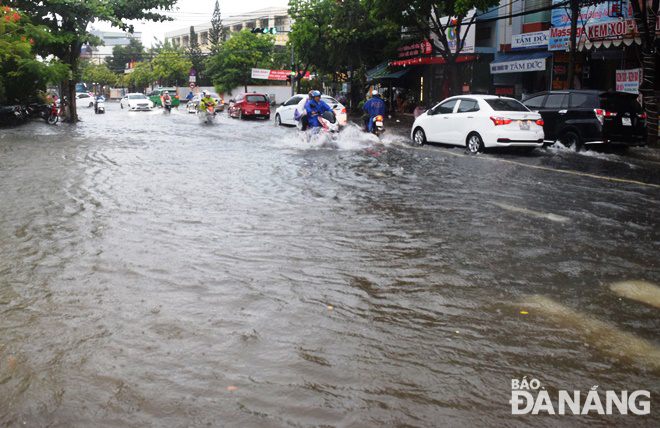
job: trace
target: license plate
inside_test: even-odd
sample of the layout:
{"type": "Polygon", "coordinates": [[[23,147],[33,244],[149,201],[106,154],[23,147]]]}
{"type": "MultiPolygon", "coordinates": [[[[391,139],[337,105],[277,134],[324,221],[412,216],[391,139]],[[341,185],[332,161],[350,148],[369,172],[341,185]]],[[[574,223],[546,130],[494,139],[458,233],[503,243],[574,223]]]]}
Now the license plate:
{"type": "Polygon", "coordinates": [[[632,126],[631,118],[622,117],[622,125],[625,126],[632,126]]]}
{"type": "Polygon", "coordinates": [[[255,114],[259,114],[262,112],[259,110],[255,110],[255,112],[254,110],[255,114]]]}
{"type": "Polygon", "coordinates": [[[530,126],[529,122],[525,121],[521,121],[519,125],[521,130],[530,130],[530,126]]]}
{"type": "Polygon", "coordinates": [[[376,126],[380,126],[381,128],[383,126],[383,122],[377,121],[376,124],[376,126]]]}

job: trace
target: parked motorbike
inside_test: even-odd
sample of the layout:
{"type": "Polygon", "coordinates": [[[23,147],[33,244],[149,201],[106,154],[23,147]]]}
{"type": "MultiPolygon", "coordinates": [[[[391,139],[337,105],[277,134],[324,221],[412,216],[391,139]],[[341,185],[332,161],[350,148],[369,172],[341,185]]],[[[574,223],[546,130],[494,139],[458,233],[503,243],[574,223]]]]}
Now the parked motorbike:
{"type": "Polygon", "coordinates": [[[0,124],[2,125],[13,126],[22,124],[25,122],[25,118],[21,110],[21,105],[10,105],[8,106],[0,106],[0,124]]]}
{"type": "Polygon", "coordinates": [[[52,103],[46,117],[45,118],[47,123],[53,125],[57,123],[59,119],[58,107],[56,103],[52,103]]]}

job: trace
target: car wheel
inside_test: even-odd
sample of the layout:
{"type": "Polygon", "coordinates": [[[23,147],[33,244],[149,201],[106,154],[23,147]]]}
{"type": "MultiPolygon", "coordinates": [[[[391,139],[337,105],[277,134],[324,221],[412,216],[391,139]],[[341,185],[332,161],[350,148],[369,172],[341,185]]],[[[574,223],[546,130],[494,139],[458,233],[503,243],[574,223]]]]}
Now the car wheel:
{"type": "Polygon", "coordinates": [[[94,103],[92,102],[90,102],[88,108],[90,108],[94,106],[94,103]]]}
{"type": "Polygon", "coordinates": [[[278,126],[282,126],[281,118],[279,114],[276,114],[275,119],[275,124],[278,126]]]}
{"type": "Polygon", "coordinates": [[[243,113],[243,111],[239,109],[239,113],[238,118],[241,120],[245,119],[243,113]]]}
{"type": "Polygon", "coordinates": [[[568,148],[573,148],[577,152],[583,150],[583,145],[580,136],[576,133],[572,131],[569,131],[562,134],[560,138],[561,144],[568,148]]]}
{"type": "Polygon", "coordinates": [[[265,120],[269,121],[270,119],[270,115],[266,115],[268,116],[265,116],[265,120]]]}
{"type": "Polygon", "coordinates": [[[414,142],[418,145],[423,145],[427,142],[424,130],[422,128],[418,128],[414,131],[413,138],[414,142]]]}
{"type": "Polygon", "coordinates": [[[479,134],[475,133],[471,133],[467,139],[466,145],[468,150],[472,153],[477,153],[482,152],[484,148],[484,144],[482,139],[479,134]]]}
{"type": "Polygon", "coordinates": [[[120,109],[123,109],[124,108],[122,103],[120,103],[120,109]]]}

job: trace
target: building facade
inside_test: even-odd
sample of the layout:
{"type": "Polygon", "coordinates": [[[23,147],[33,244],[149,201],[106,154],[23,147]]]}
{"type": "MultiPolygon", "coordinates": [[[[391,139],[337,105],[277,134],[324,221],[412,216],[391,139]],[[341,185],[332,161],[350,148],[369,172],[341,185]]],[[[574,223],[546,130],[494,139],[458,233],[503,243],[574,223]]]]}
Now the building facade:
{"type": "MultiPolygon", "coordinates": [[[[230,38],[232,33],[238,32],[245,28],[251,29],[256,28],[277,28],[276,40],[275,41],[276,46],[285,46],[288,40],[288,33],[291,29],[292,21],[287,8],[270,7],[239,15],[230,16],[222,20],[223,27],[227,30],[226,38],[230,38]]],[[[173,45],[187,48],[190,46],[190,27],[186,27],[166,33],[164,38],[173,45]]],[[[193,26],[202,52],[210,52],[209,35],[209,31],[212,27],[210,21],[193,26]]]]}
{"type": "Polygon", "coordinates": [[[106,57],[112,56],[114,46],[128,46],[131,39],[141,40],[142,32],[137,32],[131,33],[127,32],[111,31],[103,31],[92,28],[90,31],[91,34],[99,38],[103,41],[104,45],[100,46],[91,46],[89,45],[83,46],[81,53],[81,58],[85,58],[96,64],[103,64],[106,57]]]}

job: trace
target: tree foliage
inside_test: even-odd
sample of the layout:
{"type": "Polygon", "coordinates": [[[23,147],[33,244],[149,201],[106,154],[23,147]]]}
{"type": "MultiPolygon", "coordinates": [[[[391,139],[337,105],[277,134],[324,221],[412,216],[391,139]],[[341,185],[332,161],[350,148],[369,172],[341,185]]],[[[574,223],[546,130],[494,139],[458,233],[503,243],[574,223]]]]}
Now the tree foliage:
{"type": "Polygon", "coordinates": [[[216,0],[213,15],[211,22],[211,28],[209,31],[209,42],[211,46],[211,50],[215,51],[219,49],[221,43],[224,39],[226,31],[222,23],[219,1],[220,0],[216,0]]]}
{"type": "Polygon", "coordinates": [[[123,81],[124,85],[130,89],[135,92],[139,92],[146,87],[154,80],[152,71],[151,70],[151,64],[148,62],[138,62],[132,70],[132,72],[127,74],[123,77],[123,81]]]}
{"type": "Polygon", "coordinates": [[[187,51],[188,57],[192,65],[192,67],[196,72],[199,80],[204,74],[203,65],[204,58],[200,46],[198,39],[198,36],[194,29],[194,25],[190,27],[189,42],[189,47],[187,51]]]}
{"type": "Polygon", "coordinates": [[[373,66],[387,59],[393,50],[393,46],[400,38],[400,28],[390,20],[370,14],[370,7],[376,7],[365,0],[345,0],[341,2],[334,0],[289,0],[289,12],[295,20],[289,40],[295,45],[296,70],[303,72],[313,68],[317,73],[334,75],[336,79],[349,75],[351,80],[358,78],[358,70],[373,66]]]}
{"type": "Polygon", "coordinates": [[[118,76],[114,73],[104,64],[86,63],[82,70],[82,75],[83,79],[87,82],[92,82],[102,86],[113,86],[117,84],[119,80],[118,76]]]}
{"type": "Polygon", "coordinates": [[[105,58],[105,64],[110,70],[116,73],[123,73],[126,68],[126,64],[141,61],[145,58],[145,50],[140,40],[136,38],[131,38],[128,45],[124,46],[117,45],[113,47],[112,55],[105,58]]]}
{"type": "Polygon", "coordinates": [[[187,77],[192,66],[192,62],[183,55],[175,51],[163,51],[151,61],[152,75],[154,80],[159,80],[162,87],[163,86],[168,86],[187,81],[187,77]]]}
{"type": "Polygon", "coordinates": [[[241,31],[233,34],[231,38],[225,42],[221,43],[221,49],[206,60],[207,74],[211,75],[214,84],[220,92],[231,93],[231,90],[242,84],[247,92],[247,85],[251,83],[251,68],[267,68],[271,65],[274,46],[274,36],[252,34],[248,28],[241,31]]]}
{"type": "Polygon", "coordinates": [[[38,90],[45,90],[48,82],[65,78],[69,72],[69,68],[58,61],[53,60],[45,61],[37,60],[34,47],[35,43],[44,43],[50,40],[50,35],[45,27],[35,26],[25,14],[7,6],[2,6],[0,10],[0,99],[18,100],[22,101],[35,99],[38,90]]]}

